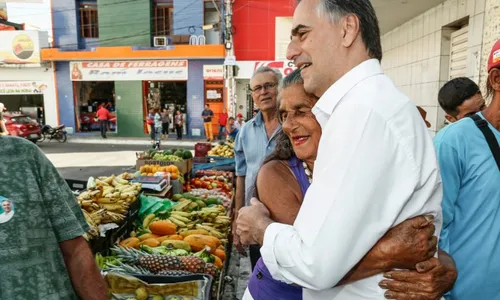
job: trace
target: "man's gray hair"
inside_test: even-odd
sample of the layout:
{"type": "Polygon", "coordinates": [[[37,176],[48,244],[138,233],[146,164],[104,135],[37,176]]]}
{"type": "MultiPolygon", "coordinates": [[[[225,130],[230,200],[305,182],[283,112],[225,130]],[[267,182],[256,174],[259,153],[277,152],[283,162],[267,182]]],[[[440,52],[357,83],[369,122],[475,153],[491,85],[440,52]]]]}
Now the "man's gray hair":
{"type": "Polygon", "coordinates": [[[278,69],[269,67],[267,66],[262,66],[258,68],[254,71],[254,72],[251,79],[252,79],[258,74],[262,73],[266,73],[270,72],[274,74],[277,82],[279,83],[282,79],[282,74],[278,69]]]}
{"type": "MultiPolygon", "coordinates": [[[[316,7],[316,11],[320,17],[326,16],[331,23],[338,23],[341,19],[343,17],[349,14],[354,14],[359,18],[360,26],[360,31],[362,39],[368,51],[369,56],[377,59],[381,62],[382,58],[382,51],[379,24],[375,11],[371,3],[371,0],[319,0],[318,6],[316,7]]],[[[297,4],[301,2],[301,0],[297,0],[297,4]]]]}

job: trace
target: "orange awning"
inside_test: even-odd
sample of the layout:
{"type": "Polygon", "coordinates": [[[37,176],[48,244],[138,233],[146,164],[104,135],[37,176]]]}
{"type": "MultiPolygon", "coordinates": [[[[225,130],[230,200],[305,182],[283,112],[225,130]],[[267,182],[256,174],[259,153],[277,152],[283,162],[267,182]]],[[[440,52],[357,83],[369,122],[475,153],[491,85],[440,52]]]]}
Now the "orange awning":
{"type": "Polygon", "coordinates": [[[69,51],[62,50],[58,48],[46,48],[41,50],[41,57],[42,61],[73,61],[96,60],[130,60],[153,59],[224,59],[225,55],[225,50],[224,45],[173,45],[170,49],[158,48],[138,48],[129,46],[107,47],[97,47],[91,50],[69,51]]]}

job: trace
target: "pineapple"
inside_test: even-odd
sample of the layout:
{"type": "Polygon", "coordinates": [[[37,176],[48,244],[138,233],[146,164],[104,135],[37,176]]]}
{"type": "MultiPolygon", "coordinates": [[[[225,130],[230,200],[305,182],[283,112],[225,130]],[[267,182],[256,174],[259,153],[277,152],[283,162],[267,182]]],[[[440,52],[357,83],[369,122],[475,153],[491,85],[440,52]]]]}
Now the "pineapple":
{"type": "Polygon", "coordinates": [[[174,256],[155,255],[151,255],[132,248],[126,248],[119,246],[112,247],[112,251],[116,253],[117,257],[122,258],[124,262],[130,264],[144,268],[155,274],[161,271],[166,270],[183,270],[183,265],[178,257],[174,256]]]}
{"type": "Polygon", "coordinates": [[[186,256],[184,257],[180,257],[181,260],[185,267],[181,270],[183,270],[197,274],[204,273],[205,266],[206,264],[204,260],[198,257],[192,256],[186,256]]]}
{"type": "Polygon", "coordinates": [[[210,263],[206,263],[206,264],[205,268],[204,273],[212,276],[215,278],[217,278],[219,271],[217,267],[214,264],[210,263]]]}
{"type": "Polygon", "coordinates": [[[110,267],[106,271],[112,272],[116,272],[130,274],[151,275],[152,273],[148,270],[140,266],[124,264],[124,263],[119,262],[118,264],[120,265],[116,266],[108,266],[110,267]]]}
{"type": "Polygon", "coordinates": [[[162,271],[169,270],[183,270],[182,266],[181,261],[178,257],[174,256],[160,255],[151,255],[147,254],[139,258],[139,265],[149,270],[154,273],[158,273],[162,271]]]}

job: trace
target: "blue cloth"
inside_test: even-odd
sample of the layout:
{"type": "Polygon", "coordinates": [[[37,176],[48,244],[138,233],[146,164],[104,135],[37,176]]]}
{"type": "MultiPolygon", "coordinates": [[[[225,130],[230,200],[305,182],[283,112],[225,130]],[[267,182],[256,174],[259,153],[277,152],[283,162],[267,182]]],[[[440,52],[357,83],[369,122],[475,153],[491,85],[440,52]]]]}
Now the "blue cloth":
{"type": "MultiPolygon", "coordinates": [[[[500,173],[485,138],[472,119],[466,118],[447,126],[436,135],[434,142],[436,148],[443,183],[444,197],[442,204],[443,210],[443,225],[439,245],[441,249],[447,252],[455,259],[458,272],[458,278],[452,291],[445,296],[449,300],[490,299],[500,299],[500,173]]],[[[500,132],[489,124],[497,140],[500,141],[500,132]]]]}
{"type": "Polygon", "coordinates": [[[256,116],[256,117],[247,122],[241,129],[237,135],[234,148],[235,152],[235,162],[236,168],[235,172],[236,176],[246,176],[245,181],[245,202],[248,207],[252,195],[251,195],[258,171],[266,156],[267,156],[273,152],[276,146],[276,136],[281,130],[281,125],[275,130],[270,139],[268,139],[261,111],[256,116]]]}

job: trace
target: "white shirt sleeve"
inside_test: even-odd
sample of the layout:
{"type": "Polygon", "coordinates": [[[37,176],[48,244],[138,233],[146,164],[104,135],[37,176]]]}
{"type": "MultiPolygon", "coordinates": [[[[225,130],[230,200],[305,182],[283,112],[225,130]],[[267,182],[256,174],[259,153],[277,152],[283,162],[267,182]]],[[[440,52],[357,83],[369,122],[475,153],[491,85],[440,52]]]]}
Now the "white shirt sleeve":
{"type": "Polygon", "coordinates": [[[290,226],[276,223],[269,226],[265,234],[261,253],[266,265],[275,279],[296,284],[312,290],[322,290],[334,287],[362,258],[395,223],[404,207],[412,204],[410,200],[418,183],[418,171],[404,143],[405,138],[398,137],[391,128],[391,124],[369,108],[362,105],[342,103],[343,109],[336,109],[324,128],[315,165],[313,182],[308,191],[294,225],[290,226]],[[345,109],[347,105],[349,114],[345,109]]]}

